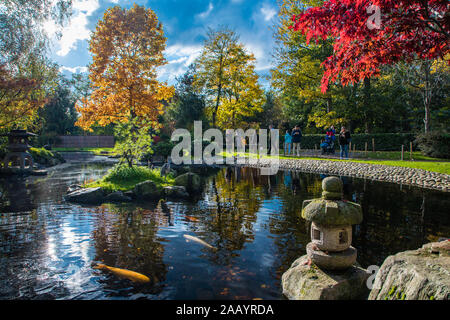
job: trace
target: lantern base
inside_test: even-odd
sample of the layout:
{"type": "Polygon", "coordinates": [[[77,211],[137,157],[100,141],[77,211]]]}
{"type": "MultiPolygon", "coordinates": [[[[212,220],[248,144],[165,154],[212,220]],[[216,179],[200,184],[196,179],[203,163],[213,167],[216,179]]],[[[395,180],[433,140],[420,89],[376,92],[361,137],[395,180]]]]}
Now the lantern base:
{"type": "Polygon", "coordinates": [[[328,270],[344,270],[352,266],[356,263],[357,253],[357,249],[351,246],[345,250],[340,252],[325,252],[319,249],[312,243],[308,243],[306,250],[308,256],[314,264],[321,268],[328,270]]]}

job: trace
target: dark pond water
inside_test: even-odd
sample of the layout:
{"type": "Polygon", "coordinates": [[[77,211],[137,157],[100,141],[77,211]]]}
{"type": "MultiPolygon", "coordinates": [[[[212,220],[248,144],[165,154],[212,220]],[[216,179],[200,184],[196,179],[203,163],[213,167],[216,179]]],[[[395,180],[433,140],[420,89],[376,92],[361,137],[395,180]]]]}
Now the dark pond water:
{"type": "MultiPolygon", "coordinates": [[[[31,177],[21,180],[0,180],[0,188],[4,201],[0,217],[0,299],[254,299],[283,299],[280,286],[282,274],[294,260],[305,253],[305,246],[310,240],[305,221],[298,217],[303,200],[321,196],[321,175],[285,171],[271,177],[260,176],[257,169],[246,168],[229,170],[223,169],[207,177],[204,192],[190,202],[168,202],[165,208],[152,203],[121,205],[84,206],[67,203],[62,199],[68,185],[98,178],[108,170],[109,165],[70,163],[51,170],[47,177],[31,177]],[[150,277],[152,282],[140,285],[92,268],[92,262],[102,262],[108,265],[140,272],[150,277]],[[216,251],[186,239],[184,235],[195,236],[216,247],[216,251]]],[[[342,177],[345,184],[345,197],[363,205],[364,223],[354,227],[354,245],[358,250],[358,260],[362,266],[380,265],[387,255],[408,249],[415,249],[427,242],[450,236],[450,194],[358,179],[342,177]]]]}

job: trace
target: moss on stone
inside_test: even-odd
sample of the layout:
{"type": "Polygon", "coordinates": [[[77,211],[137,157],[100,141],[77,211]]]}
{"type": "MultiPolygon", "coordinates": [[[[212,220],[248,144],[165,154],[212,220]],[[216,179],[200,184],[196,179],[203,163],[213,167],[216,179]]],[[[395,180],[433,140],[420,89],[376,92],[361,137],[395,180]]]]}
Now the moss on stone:
{"type": "Polygon", "coordinates": [[[312,221],[320,225],[327,226],[334,226],[349,225],[358,224],[362,222],[362,214],[361,207],[357,204],[352,202],[344,201],[334,201],[319,199],[315,199],[305,207],[302,211],[302,218],[303,218],[309,221],[312,221]],[[338,206],[338,210],[326,210],[327,202],[336,202],[338,206]]]}

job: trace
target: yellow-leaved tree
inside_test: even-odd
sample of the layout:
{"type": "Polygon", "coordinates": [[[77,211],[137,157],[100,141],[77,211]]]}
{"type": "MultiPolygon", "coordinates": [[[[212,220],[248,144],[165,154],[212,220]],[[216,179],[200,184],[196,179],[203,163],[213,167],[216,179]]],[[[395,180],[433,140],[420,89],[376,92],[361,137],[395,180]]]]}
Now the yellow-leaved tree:
{"type": "Polygon", "coordinates": [[[247,53],[243,45],[238,42],[239,38],[235,32],[226,28],[216,30],[209,30],[202,52],[196,62],[197,69],[194,78],[194,86],[207,97],[212,122],[212,126],[217,126],[223,129],[229,128],[246,127],[248,123],[246,120],[261,112],[264,101],[264,94],[258,83],[258,75],[256,74],[254,65],[255,59],[253,54],[247,53]]]}
{"type": "Polygon", "coordinates": [[[89,131],[92,125],[106,126],[111,123],[119,124],[123,127],[119,131],[126,136],[118,138],[124,142],[118,145],[130,166],[135,158],[140,158],[140,153],[149,146],[151,138],[141,142],[142,134],[153,132],[159,128],[158,116],[164,113],[164,102],[170,99],[174,93],[174,88],[157,80],[157,68],[167,63],[163,55],[166,39],[163,33],[163,28],[156,15],[152,10],[135,4],[132,8],[127,10],[117,6],[108,9],[105,13],[103,19],[99,21],[89,43],[89,49],[93,57],[93,61],[89,68],[89,75],[92,85],[93,91],[88,99],[83,99],[77,106],[77,111],[82,114],[76,124],[89,131]],[[124,130],[123,125],[128,126],[124,130]]]}

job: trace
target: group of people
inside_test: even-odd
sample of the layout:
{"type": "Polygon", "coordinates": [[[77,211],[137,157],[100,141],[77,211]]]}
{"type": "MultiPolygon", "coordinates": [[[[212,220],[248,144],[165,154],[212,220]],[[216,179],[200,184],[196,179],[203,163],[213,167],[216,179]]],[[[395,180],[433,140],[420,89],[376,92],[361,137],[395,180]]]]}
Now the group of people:
{"type": "MultiPolygon", "coordinates": [[[[300,150],[302,134],[300,128],[297,124],[290,133],[287,129],[284,138],[284,154],[289,155],[300,156],[300,150]],[[291,152],[291,145],[292,147],[292,155],[291,152]]],[[[349,131],[343,126],[342,127],[337,138],[340,146],[340,159],[348,159],[349,147],[351,140],[351,136],[349,131]]],[[[336,137],[336,131],[333,125],[327,129],[325,138],[321,145],[322,154],[330,153],[328,154],[334,154],[334,148],[336,137]]]]}
{"type": "Polygon", "coordinates": [[[292,146],[292,155],[295,155],[300,156],[300,152],[301,142],[302,133],[298,125],[297,125],[293,128],[291,133],[290,134],[288,129],[286,132],[284,139],[285,140],[284,147],[284,154],[286,155],[290,155],[291,153],[291,144],[292,146]]]}

